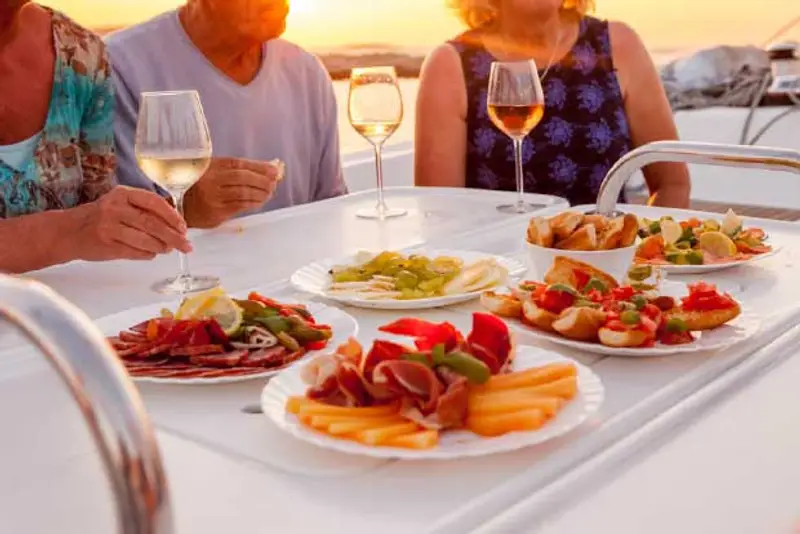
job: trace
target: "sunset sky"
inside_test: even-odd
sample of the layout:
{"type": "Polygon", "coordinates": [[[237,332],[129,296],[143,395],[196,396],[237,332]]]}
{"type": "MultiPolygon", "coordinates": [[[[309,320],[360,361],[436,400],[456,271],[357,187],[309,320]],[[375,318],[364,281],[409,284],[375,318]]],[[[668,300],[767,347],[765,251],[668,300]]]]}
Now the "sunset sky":
{"type": "MultiPolygon", "coordinates": [[[[624,20],[636,28],[651,49],[696,47],[719,44],[760,44],[782,25],[800,13],[800,0],[597,0],[598,14],[604,17],[624,20]]],[[[315,49],[365,43],[386,43],[427,48],[444,40],[458,31],[459,25],[444,6],[446,0],[291,0],[293,8],[286,37],[308,47],[315,49]]],[[[40,2],[59,9],[86,26],[95,27],[129,25],[181,4],[182,0],[44,0],[40,2]]]]}

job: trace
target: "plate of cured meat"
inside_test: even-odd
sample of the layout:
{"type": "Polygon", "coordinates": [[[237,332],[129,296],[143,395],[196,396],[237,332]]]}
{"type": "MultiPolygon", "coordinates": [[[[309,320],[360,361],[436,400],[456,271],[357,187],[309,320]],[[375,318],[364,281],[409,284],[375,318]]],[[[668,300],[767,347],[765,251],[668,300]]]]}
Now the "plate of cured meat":
{"type": "Polygon", "coordinates": [[[715,285],[702,282],[684,285],[682,297],[663,294],[658,287],[638,283],[621,285],[609,275],[585,263],[567,257],[557,257],[542,282],[523,281],[508,294],[486,292],[481,298],[482,305],[494,314],[511,320],[518,330],[535,338],[589,352],[617,356],[659,356],[681,353],[720,350],[747,339],[759,331],[760,322],[756,317],[743,311],[739,302],[728,293],[720,292],[715,285]]]}
{"type": "Polygon", "coordinates": [[[472,329],[466,336],[449,323],[432,323],[413,318],[401,318],[378,329],[387,336],[362,344],[354,339],[276,376],[262,391],[262,410],[277,426],[297,438],[327,449],[374,457],[416,459],[450,459],[486,455],[515,450],[553,439],[579,426],[600,408],[605,396],[601,380],[586,366],[548,350],[516,345],[507,324],[489,313],[474,313],[472,329]]]}
{"type": "Polygon", "coordinates": [[[187,298],[175,312],[156,306],[134,309],[98,321],[100,329],[110,335],[108,340],[135,381],[182,384],[209,384],[234,382],[269,377],[290,366],[308,355],[327,348],[332,342],[335,346],[357,333],[357,324],[351,316],[340,310],[317,303],[284,303],[253,292],[241,299],[233,298],[219,288],[187,298]]]}

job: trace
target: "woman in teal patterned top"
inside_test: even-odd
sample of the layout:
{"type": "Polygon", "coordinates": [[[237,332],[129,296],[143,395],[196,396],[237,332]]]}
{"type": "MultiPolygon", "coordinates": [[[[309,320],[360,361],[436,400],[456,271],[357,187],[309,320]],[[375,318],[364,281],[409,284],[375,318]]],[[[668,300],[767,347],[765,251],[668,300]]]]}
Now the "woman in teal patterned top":
{"type": "Polygon", "coordinates": [[[73,260],[147,259],[175,249],[188,251],[190,247],[185,236],[186,226],[169,204],[153,193],[116,186],[113,135],[114,96],[107,53],[102,41],[60,13],[24,0],[8,0],[0,4],[0,271],[23,272],[73,260]]]}

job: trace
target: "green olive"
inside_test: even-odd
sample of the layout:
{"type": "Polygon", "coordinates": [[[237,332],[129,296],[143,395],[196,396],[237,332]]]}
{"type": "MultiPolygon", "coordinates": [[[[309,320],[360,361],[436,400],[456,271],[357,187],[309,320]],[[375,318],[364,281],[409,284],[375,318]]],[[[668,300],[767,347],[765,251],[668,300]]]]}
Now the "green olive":
{"type": "Polygon", "coordinates": [[[634,310],[629,310],[620,314],[620,318],[621,322],[627,325],[638,325],[641,320],[641,316],[639,312],[634,310]]]}
{"type": "Polygon", "coordinates": [[[668,319],[665,326],[667,331],[673,333],[683,333],[688,331],[688,326],[684,320],[677,317],[672,318],[668,319]]]}

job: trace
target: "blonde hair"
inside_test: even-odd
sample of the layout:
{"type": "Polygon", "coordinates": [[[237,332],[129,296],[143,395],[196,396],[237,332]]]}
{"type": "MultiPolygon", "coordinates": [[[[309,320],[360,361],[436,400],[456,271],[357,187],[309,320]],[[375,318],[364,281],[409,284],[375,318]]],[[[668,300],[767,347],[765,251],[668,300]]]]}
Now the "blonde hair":
{"type": "MultiPolygon", "coordinates": [[[[447,0],[449,7],[454,10],[463,23],[467,25],[469,28],[474,29],[494,22],[498,15],[499,5],[499,0],[447,0]]],[[[583,16],[594,8],[594,0],[563,0],[563,8],[574,10],[578,15],[583,16]]]]}

